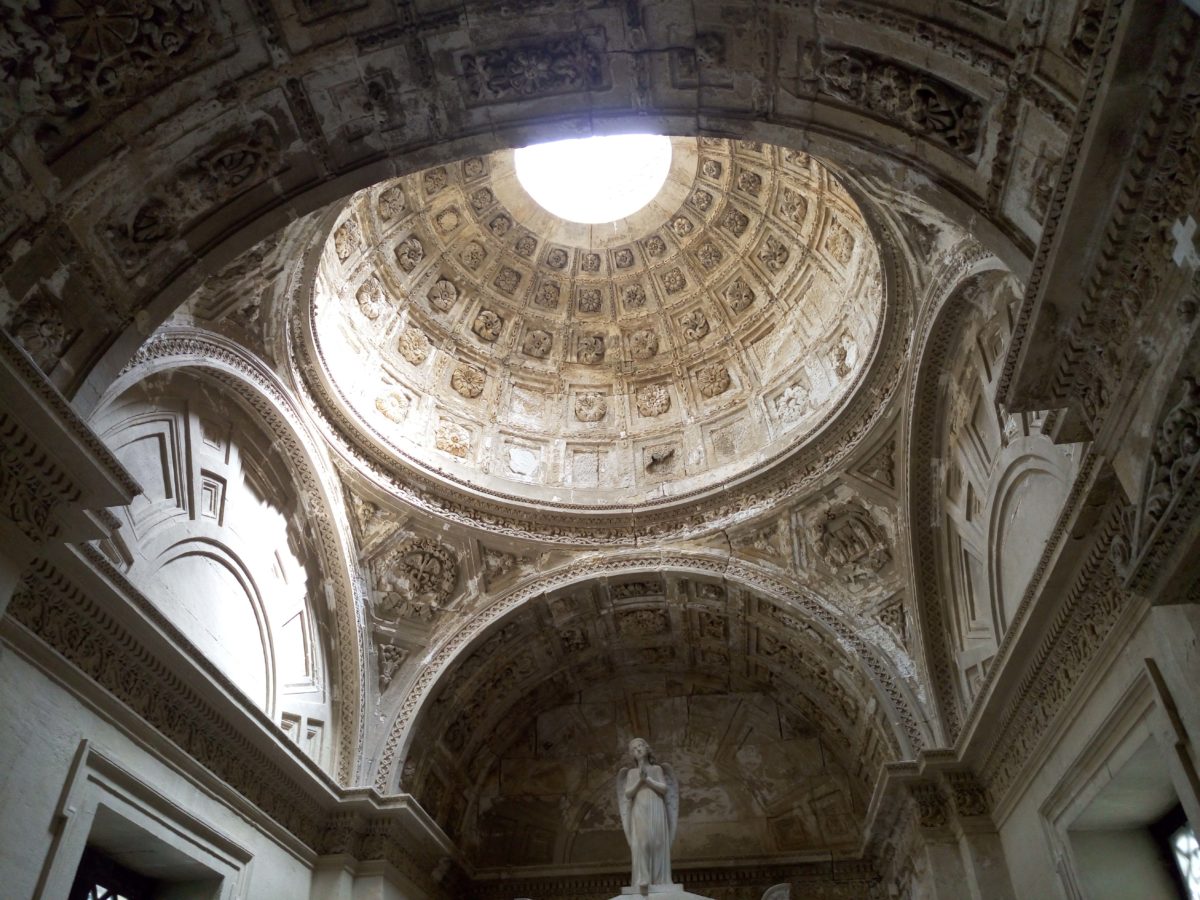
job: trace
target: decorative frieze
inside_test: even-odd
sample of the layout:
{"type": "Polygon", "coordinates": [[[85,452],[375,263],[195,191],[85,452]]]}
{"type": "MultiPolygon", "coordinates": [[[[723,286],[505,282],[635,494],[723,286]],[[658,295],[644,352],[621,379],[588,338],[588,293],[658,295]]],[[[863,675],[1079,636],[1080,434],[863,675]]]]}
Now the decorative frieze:
{"type": "Polygon", "coordinates": [[[609,80],[605,33],[602,28],[588,28],[571,34],[548,36],[538,40],[487,50],[467,52],[459,55],[458,64],[464,87],[464,96],[469,106],[510,102],[532,97],[597,90],[607,87],[609,80]]]}

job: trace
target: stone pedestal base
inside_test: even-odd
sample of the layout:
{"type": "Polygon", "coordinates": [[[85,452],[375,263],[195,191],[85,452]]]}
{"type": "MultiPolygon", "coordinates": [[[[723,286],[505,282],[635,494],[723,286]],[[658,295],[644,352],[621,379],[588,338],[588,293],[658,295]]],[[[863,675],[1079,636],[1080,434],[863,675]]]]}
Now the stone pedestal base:
{"type": "Polygon", "coordinates": [[[711,899],[685,891],[682,884],[663,884],[661,885],[653,885],[645,889],[637,888],[630,886],[623,887],[621,894],[611,900],[628,900],[632,897],[648,897],[654,900],[709,900],[711,899]]]}

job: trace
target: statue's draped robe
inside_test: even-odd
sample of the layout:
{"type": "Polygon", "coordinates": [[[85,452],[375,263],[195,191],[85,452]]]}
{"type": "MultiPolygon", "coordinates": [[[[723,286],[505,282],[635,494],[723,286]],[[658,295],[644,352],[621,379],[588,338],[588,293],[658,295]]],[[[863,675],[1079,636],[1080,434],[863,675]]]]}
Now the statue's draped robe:
{"type": "MultiPolygon", "coordinates": [[[[635,887],[671,883],[670,844],[670,832],[668,819],[667,798],[659,794],[647,784],[643,784],[632,799],[630,807],[630,842],[632,853],[632,877],[631,884],[635,887]]],[[[661,767],[652,765],[647,770],[647,775],[658,783],[666,783],[661,767]]],[[[627,789],[637,783],[639,773],[636,767],[628,771],[626,778],[627,789]]]]}

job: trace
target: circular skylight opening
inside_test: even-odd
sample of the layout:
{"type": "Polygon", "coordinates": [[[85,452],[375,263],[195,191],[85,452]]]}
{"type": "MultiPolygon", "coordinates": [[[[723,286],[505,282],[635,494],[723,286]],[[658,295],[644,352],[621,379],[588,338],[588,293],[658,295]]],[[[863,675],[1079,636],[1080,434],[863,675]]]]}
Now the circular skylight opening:
{"type": "Polygon", "coordinates": [[[670,169],[672,151],[670,138],[660,135],[618,135],[556,141],[517,149],[514,155],[516,176],[523,187],[544,209],[565,220],[585,224],[609,223],[634,214],[652,200],[662,187],[670,169]]]}

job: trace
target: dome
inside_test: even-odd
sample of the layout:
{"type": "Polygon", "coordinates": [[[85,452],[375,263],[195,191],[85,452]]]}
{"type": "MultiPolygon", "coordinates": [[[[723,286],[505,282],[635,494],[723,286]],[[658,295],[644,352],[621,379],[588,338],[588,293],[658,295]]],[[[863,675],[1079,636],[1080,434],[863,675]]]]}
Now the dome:
{"type": "Polygon", "coordinates": [[[325,391],[360,433],[391,459],[512,500],[610,509],[676,501],[708,491],[770,464],[809,439],[844,406],[874,350],[883,302],[879,256],[860,210],[829,169],[805,153],[758,143],[672,137],[666,179],[651,201],[625,218],[602,224],[573,223],[542,208],[520,183],[512,149],[428,169],[357,193],[337,221],[317,263],[310,327],[325,391]]]}

